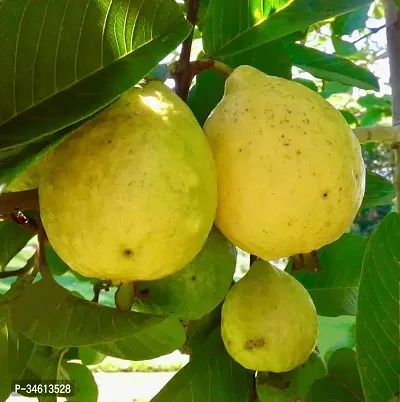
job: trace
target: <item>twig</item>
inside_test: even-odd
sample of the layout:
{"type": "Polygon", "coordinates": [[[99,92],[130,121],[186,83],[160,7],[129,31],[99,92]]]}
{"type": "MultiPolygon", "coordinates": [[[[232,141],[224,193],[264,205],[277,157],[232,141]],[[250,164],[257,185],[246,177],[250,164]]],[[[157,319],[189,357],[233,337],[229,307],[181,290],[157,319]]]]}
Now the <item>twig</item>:
{"type": "Polygon", "coordinates": [[[252,379],[250,387],[250,398],[249,402],[259,402],[257,394],[256,374],[254,373],[252,377],[252,379]]]}
{"type": "Polygon", "coordinates": [[[200,0],[189,0],[188,4],[187,19],[193,26],[191,32],[182,45],[182,48],[179,60],[179,70],[175,76],[175,92],[182,100],[186,101],[187,99],[190,87],[193,77],[192,72],[190,66],[190,58],[193,38],[195,26],[197,22],[198,11],[199,11],[200,0]]]}
{"type": "Polygon", "coordinates": [[[371,127],[358,127],[352,130],[356,136],[361,144],[370,142],[389,143],[400,142],[400,127],[396,128],[388,126],[373,126],[371,127]]]}
{"type": "Polygon", "coordinates": [[[369,28],[370,30],[371,31],[356,40],[353,42],[351,43],[355,44],[359,42],[364,39],[365,39],[374,34],[375,34],[381,30],[386,27],[386,24],[383,25],[375,28],[369,28]]]}
{"type": "Polygon", "coordinates": [[[0,195],[0,215],[6,215],[12,212],[17,209],[22,211],[25,210],[39,210],[39,201],[38,190],[36,189],[34,190],[29,190],[20,192],[16,192],[6,193],[0,195]]]}
{"type": "Polygon", "coordinates": [[[52,275],[47,265],[45,249],[48,239],[45,231],[43,226],[40,221],[38,233],[38,242],[39,244],[38,255],[39,271],[43,279],[53,279],[52,275]]]}
{"type": "MultiPolygon", "coordinates": [[[[400,10],[392,0],[385,0],[385,12],[387,31],[387,37],[388,53],[390,68],[390,83],[392,90],[392,99],[393,125],[395,129],[400,129],[400,10]]],[[[400,140],[398,137],[392,145],[395,155],[395,176],[394,183],[396,190],[396,202],[397,212],[400,212],[400,140]]]]}
{"type": "Polygon", "coordinates": [[[258,258],[256,255],[250,254],[250,266],[252,266],[254,262],[255,262],[259,259],[258,258]]]}
{"type": "Polygon", "coordinates": [[[94,298],[93,296],[92,302],[98,303],[101,291],[104,290],[108,292],[110,289],[110,283],[108,282],[106,283],[97,283],[93,285],[94,298]]]}
{"type": "Polygon", "coordinates": [[[36,257],[34,254],[27,262],[25,266],[19,269],[11,271],[8,271],[0,272],[0,279],[2,279],[19,276],[18,277],[28,274],[30,274],[33,270],[35,266],[36,257]]]}

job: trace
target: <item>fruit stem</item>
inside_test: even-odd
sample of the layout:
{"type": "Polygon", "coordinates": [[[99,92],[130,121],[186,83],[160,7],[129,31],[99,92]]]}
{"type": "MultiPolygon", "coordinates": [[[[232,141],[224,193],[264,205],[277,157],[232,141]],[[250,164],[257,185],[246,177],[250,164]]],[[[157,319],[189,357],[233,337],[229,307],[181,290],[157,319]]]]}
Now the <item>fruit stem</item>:
{"type": "Polygon", "coordinates": [[[189,35],[182,44],[182,48],[179,60],[179,73],[175,75],[175,92],[182,100],[186,101],[187,99],[191,83],[193,79],[192,72],[190,66],[190,58],[192,45],[195,26],[197,22],[198,13],[200,4],[200,0],[189,0],[188,4],[187,19],[193,26],[191,31],[189,35]]]}
{"type": "MultiPolygon", "coordinates": [[[[396,129],[400,129],[400,11],[393,0],[386,0],[384,4],[385,8],[386,26],[388,53],[390,68],[390,82],[392,90],[393,127],[396,129]]],[[[396,200],[397,212],[400,212],[400,139],[398,138],[392,143],[392,149],[394,150],[396,163],[395,164],[395,178],[394,182],[396,190],[396,200]]]]}
{"type": "Polygon", "coordinates": [[[49,279],[54,280],[54,279],[48,267],[46,259],[45,247],[48,240],[45,230],[41,222],[40,222],[39,226],[38,235],[38,241],[39,245],[38,252],[38,257],[39,271],[43,279],[49,279]]]}

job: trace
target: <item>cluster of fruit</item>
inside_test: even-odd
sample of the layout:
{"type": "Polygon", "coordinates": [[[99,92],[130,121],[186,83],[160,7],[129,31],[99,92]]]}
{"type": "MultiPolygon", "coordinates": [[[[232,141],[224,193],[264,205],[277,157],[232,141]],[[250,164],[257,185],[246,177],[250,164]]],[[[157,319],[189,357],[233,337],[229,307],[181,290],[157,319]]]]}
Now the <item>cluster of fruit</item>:
{"type": "Polygon", "coordinates": [[[289,274],[272,266],[267,261],[300,253],[307,253],[335,240],[349,228],[361,203],[364,191],[365,172],[359,144],[341,114],[316,93],[299,84],[267,75],[249,66],[240,66],[227,79],[224,97],[210,115],[202,129],[186,104],[160,81],[150,81],[127,92],[109,107],[80,128],[47,155],[41,169],[39,192],[42,221],[51,244],[62,259],[74,270],[83,275],[112,281],[116,285],[134,282],[136,299],[132,308],[144,312],[175,315],[184,320],[196,319],[209,312],[225,298],[222,311],[222,335],[225,346],[234,359],[249,369],[276,372],[288,371],[306,361],[316,344],[318,332],[316,311],[308,292],[289,274]],[[231,287],[236,258],[236,246],[260,258],[240,281],[231,287]]]}

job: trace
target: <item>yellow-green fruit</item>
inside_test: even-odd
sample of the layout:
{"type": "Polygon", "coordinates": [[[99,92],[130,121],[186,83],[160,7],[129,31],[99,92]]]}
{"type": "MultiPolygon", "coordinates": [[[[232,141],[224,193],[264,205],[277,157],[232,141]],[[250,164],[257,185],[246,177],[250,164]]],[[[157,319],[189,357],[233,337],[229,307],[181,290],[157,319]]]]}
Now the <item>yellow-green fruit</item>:
{"type": "Polygon", "coordinates": [[[205,123],[204,129],[212,149],[218,173],[218,204],[216,224],[226,237],[237,246],[266,260],[271,260],[299,253],[310,252],[336,240],[350,227],[362,201],[365,184],[365,170],[358,141],[340,113],[318,94],[300,84],[280,78],[269,76],[249,66],[241,66],[236,68],[226,82],[224,98],[216,107],[205,123]]]}
{"type": "Polygon", "coordinates": [[[46,154],[39,157],[26,167],[26,169],[19,175],[7,186],[6,191],[11,192],[23,191],[35,189],[39,187],[40,180],[43,168],[43,166],[46,154]]]}
{"type": "Polygon", "coordinates": [[[215,165],[206,139],[200,127],[188,107],[168,88],[160,82],[152,81],[139,88],[133,88],[93,120],[79,129],[47,156],[39,189],[42,220],[50,242],[59,256],[74,270],[85,276],[109,279],[115,283],[156,279],[172,274],[183,267],[196,256],[205,242],[215,217],[217,197],[215,165]]]}
{"type": "Polygon", "coordinates": [[[253,264],[248,273],[238,282],[230,290],[224,302],[222,310],[222,338],[228,352],[236,361],[248,369],[260,371],[285,372],[293,369],[306,361],[315,347],[318,337],[317,314],[313,303],[306,289],[295,279],[287,273],[274,267],[267,262],[260,260],[253,264]]]}

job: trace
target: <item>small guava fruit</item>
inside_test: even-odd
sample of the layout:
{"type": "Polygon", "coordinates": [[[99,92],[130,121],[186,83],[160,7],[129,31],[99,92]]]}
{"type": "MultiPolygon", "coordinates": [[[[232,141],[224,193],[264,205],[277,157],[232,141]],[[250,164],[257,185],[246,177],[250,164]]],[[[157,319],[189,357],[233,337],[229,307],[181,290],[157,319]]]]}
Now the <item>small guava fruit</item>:
{"type": "Polygon", "coordinates": [[[116,307],[120,312],[123,312],[130,311],[133,305],[135,292],[135,287],[134,283],[130,282],[132,283],[124,283],[120,285],[115,293],[114,299],[116,307]]]}
{"type": "Polygon", "coordinates": [[[47,155],[39,188],[39,197],[42,221],[50,242],[56,252],[72,269],[85,276],[109,280],[116,284],[141,280],[152,280],[170,275],[182,268],[196,256],[204,244],[211,229],[215,215],[217,198],[216,170],[211,151],[203,132],[187,105],[160,81],[150,81],[142,86],[131,89],[91,121],[86,123],[47,155]]]}
{"type": "Polygon", "coordinates": [[[224,302],[222,310],[222,339],[229,354],[239,363],[248,369],[260,371],[268,371],[277,373],[289,371],[293,369],[306,361],[315,347],[318,337],[318,327],[316,310],[312,300],[307,291],[294,277],[265,261],[257,260],[251,267],[247,274],[234,285],[229,292],[224,302]]]}
{"type": "Polygon", "coordinates": [[[343,117],[336,109],[317,93],[295,82],[267,75],[249,65],[236,68],[226,81],[224,97],[211,113],[204,125],[204,129],[212,150],[217,168],[218,182],[218,207],[216,217],[216,225],[231,242],[244,250],[265,260],[271,260],[296,254],[310,252],[336,240],[350,227],[362,202],[365,185],[365,170],[359,143],[343,117]]]}
{"type": "Polygon", "coordinates": [[[236,265],[236,249],[217,229],[213,227],[204,246],[198,255],[182,269],[170,276],[154,281],[136,282],[136,292],[139,296],[134,303],[133,310],[154,314],[173,314],[184,320],[192,320],[200,318],[215,308],[225,297],[232,283],[236,265]]]}

